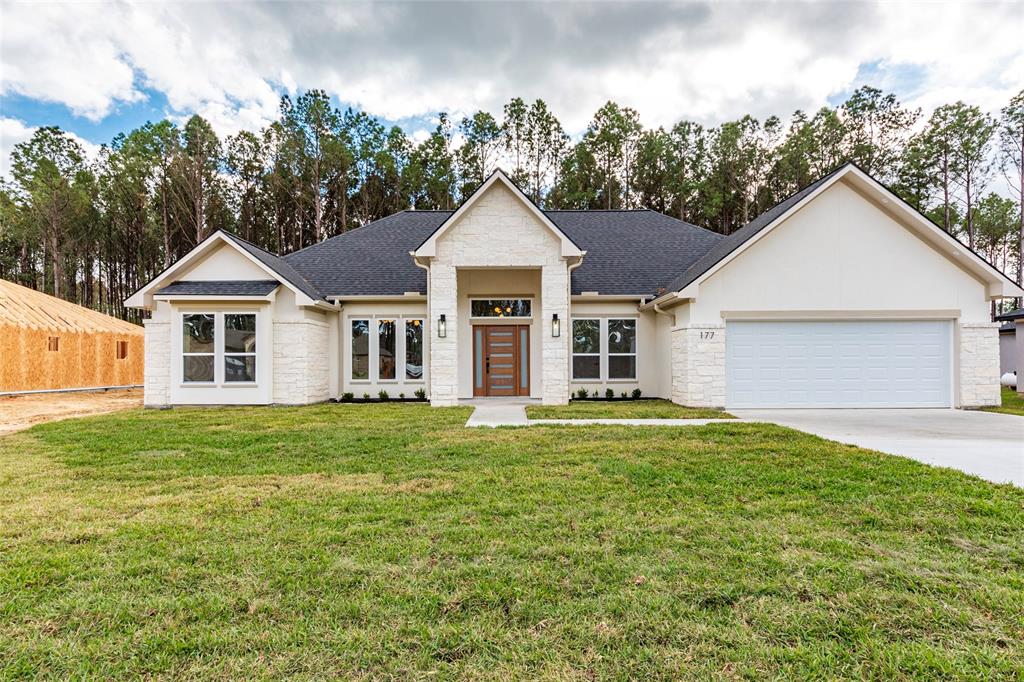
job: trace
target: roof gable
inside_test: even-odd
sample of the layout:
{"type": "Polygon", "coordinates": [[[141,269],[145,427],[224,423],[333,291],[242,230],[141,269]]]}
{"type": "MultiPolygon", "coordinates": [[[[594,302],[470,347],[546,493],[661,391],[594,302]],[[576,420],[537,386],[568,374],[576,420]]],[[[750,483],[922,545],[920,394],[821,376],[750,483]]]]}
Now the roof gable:
{"type": "Polygon", "coordinates": [[[562,257],[580,257],[585,253],[555,225],[547,215],[536,206],[500,168],[493,172],[461,206],[439,225],[437,229],[416,249],[413,255],[418,258],[430,258],[436,256],[436,245],[439,238],[462,218],[491,187],[497,183],[504,185],[526,208],[534,217],[560,241],[562,257]]]}
{"type": "Polygon", "coordinates": [[[218,230],[173,264],[125,300],[126,307],[145,308],[152,305],[152,298],[156,290],[161,286],[179,280],[206,257],[219,247],[226,245],[248,260],[269,277],[279,281],[295,293],[297,305],[314,305],[323,302],[323,298],[317,290],[289,264],[282,259],[237,236],[218,230]]]}
{"type": "Polygon", "coordinates": [[[7,325],[25,328],[72,332],[104,332],[131,335],[142,335],[144,331],[142,327],[24,286],[0,279],[0,325],[7,325]]]}
{"type": "Polygon", "coordinates": [[[726,238],[668,283],[666,297],[692,297],[696,291],[687,292],[747,249],[838,181],[847,182],[868,200],[876,201],[888,215],[909,229],[960,267],[986,284],[989,297],[1022,296],[1024,292],[1001,272],[957,239],[943,230],[853,163],[846,163],[762,214],[726,238]]]}

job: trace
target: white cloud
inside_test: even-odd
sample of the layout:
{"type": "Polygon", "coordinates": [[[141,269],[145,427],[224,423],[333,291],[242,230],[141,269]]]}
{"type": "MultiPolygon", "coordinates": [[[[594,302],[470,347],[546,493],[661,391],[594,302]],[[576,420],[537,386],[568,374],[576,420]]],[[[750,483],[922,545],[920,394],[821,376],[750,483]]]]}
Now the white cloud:
{"type": "Polygon", "coordinates": [[[319,87],[374,114],[394,120],[416,118],[442,111],[460,114],[481,108],[497,112],[510,97],[544,98],[570,131],[580,133],[595,110],[609,98],[636,109],[647,125],[668,125],[685,117],[711,124],[749,112],[759,117],[821,107],[829,97],[858,85],[857,75],[864,64],[878,64],[883,81],[888,68],[914,73],[914,81],[894,83],[904,101],[929,109],[941,102],[963,99],[994,111],[1024,86],[1024,14],[1016,4],[790,3],[579,4],[471,3],[425,4],[214,3],[132,4],[5,4],[0,40],[0,92],[65,104],[77,115],[98,121],[122,103],[137,102],[148,88],[164,94],[174,115],[202,114],[223,134],[258,127],[275,116],[280,93],[319,87]]]}

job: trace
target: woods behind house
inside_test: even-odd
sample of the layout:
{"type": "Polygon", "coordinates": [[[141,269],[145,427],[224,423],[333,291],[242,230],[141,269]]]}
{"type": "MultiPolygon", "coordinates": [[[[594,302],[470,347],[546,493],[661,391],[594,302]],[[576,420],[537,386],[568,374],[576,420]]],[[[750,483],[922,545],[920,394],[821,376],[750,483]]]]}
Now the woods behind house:
{"type": "Polygon", "coordinates": [[[545,209],[610,209],[647,207],[726,234],[843,162],[852,160],[1020,283],[1024,217],[1024,90],[995,113],[961,102],[940,106],[927,118],[880,90],[863,86],[839,107],[793,113],[787,123],[774,116],[762,121],[748,116],[710,128],[685,120],[670,127],[644,128],[636,111],[610,101],[599,109],[580,138],[573,141],[544,101],[510,100],[497,115],[482,110],[457,122],[440,113],[435,130],[418,140],[362,111],[336,109],[325,92],[315,90],[281,100],[279,118],[261,130],[219,138],[207,121],[195,115],[179,126],[167,119],[118,135],[91,160],[74,137],[56,127],[44,127],[13,149],[11,178],[0,185],[0,276],[114,315],[134,319],[139,313],[124,309],[122,300],[217,229],[226,229],[282,255],[407,208],[452,210],[499,164],[545,209]]]}

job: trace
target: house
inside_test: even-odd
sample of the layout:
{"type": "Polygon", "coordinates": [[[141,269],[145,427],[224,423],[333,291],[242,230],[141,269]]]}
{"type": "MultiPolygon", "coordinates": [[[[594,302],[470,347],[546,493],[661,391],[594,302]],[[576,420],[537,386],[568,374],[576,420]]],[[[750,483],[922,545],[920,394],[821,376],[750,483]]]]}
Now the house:
{"type": "Polygon", "coordinates": [[[391,396],[423,389],[436,407],[479,396],[529,396],[550,404],[565,403],[575,390],[641,392],[693,406],[760,407],[973,407],[1000,403],[998,326],[989,321],[990,300],[1024,294],[1013,282],[854,165],[848,163],[792,196],[727,237],[649,210],[597,211],[542,211],[502,171],[496,171],[454,212],[404,211],[282,257],[224,232],[215,233],[125,302],[152,312],[146,324],[145,404],[301,404],[386,390],[391,396]]]}
{"type": "Polygon", "coordinates": [[[137,386],[143,383],[144,331],[142,327],[8,281],[0,280],[0,393],[7,393],[137,386]]]}
{"type": "MultiPolygon", "coordinates": [[[[1019,308],[995,317],[996,321],[1004,324],[999,328],[1000,340],[999,352],[1000,356],[1000,374],[1019,372],[1024,365],[1024,308],[1019,308]]],[[[1018,392],[1024,393],[1024,382],[1018,382],[1017,387],[1018,392]]]]}

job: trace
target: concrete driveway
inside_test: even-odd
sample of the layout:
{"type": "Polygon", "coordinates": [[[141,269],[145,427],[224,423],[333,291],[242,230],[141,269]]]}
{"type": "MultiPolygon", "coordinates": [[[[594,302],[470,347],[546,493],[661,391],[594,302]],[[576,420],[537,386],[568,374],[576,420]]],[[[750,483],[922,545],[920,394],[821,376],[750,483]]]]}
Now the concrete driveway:
{"type": "Polygon", "coordinates": [[[789,409],[785,410],[729,410],[739,418],[772,422],[840,442],[911,458],[932,465],[953,468],[999,484],[1009,482],[1024,488],[1024,417],[986,412],[942,409],[828,409],[824,410],[789,409]]]}

